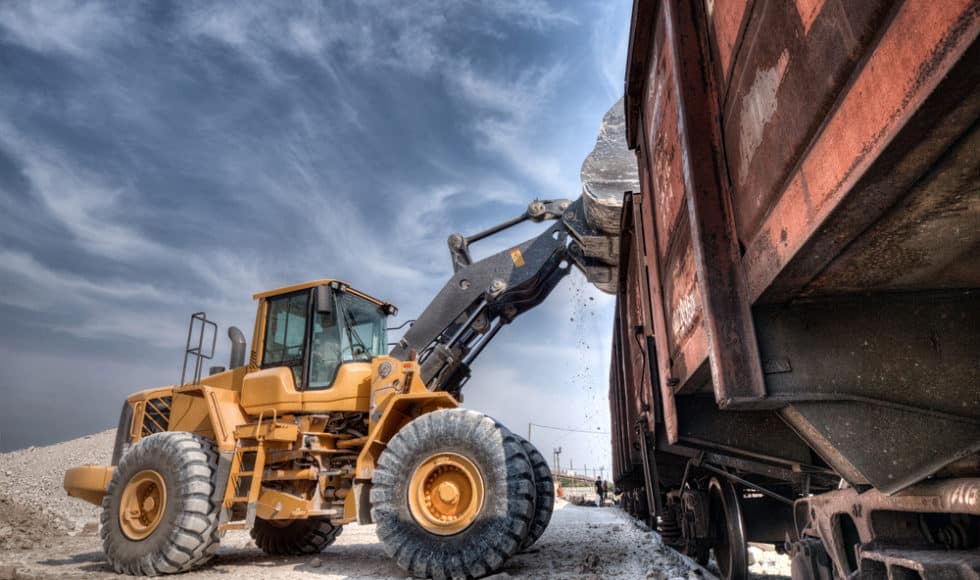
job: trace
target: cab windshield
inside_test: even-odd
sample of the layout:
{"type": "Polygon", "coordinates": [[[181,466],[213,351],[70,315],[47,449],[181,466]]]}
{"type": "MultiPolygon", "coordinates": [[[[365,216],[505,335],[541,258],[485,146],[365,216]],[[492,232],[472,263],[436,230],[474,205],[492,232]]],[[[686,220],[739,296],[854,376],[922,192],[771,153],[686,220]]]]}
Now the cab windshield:
{"type": "Polygon", "coordinates": [[[309,389],[321,389],[331,387],[341,363],[356,361],[370,361],[372,357],[385,354],[387,346],[385,326],[387,317],[380,306],[349,293],[340,291],[332,293],[335,302],[328,312],[317,312],[313,319],[310,358],[309,389]]]}

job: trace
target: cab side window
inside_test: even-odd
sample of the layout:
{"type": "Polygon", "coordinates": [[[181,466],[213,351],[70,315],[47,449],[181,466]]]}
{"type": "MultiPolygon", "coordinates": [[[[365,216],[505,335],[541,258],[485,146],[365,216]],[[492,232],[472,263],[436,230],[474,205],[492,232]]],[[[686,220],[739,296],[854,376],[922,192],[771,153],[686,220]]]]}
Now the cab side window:
{"type": "Polygon", "coordinates": [[[303,365],[309,301],[309,291],[274,298],[269,300],[262,365],[263,368],[282,366],[291,367],[297,388],[301,388],[303,377],[303,365]]]}
{"type": "Polygon", "coordinates": [[[315,314],[313,325],[309,388],[314,389],[328,388],[332,385],[341,362],[341,341],[335,312],[315,314]]]}

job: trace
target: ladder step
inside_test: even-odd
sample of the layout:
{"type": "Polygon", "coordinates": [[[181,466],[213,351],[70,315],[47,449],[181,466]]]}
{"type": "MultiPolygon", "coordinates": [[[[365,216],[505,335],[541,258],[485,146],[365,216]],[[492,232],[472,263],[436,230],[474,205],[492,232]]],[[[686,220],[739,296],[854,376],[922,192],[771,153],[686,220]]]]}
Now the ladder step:
{"type": "Polygon", "coordinates": [[[219,529],[222,531],[231,530],[245,530],[245,521],[236,521],[234,522],[229,522],[219,525],[219,529]]]}
{"type": "Polygon", "coordinates": [[[246,496],[236,496],[229,499],[229,503],[244,503],[249,501],[249,498],[246,496]]]}
{"type": "Polygon", "coordinates": [[[255,471],[240,471],[236,473],[233,475],[236,477],[242,477],[251,476],[255,474],[255,471]]]}

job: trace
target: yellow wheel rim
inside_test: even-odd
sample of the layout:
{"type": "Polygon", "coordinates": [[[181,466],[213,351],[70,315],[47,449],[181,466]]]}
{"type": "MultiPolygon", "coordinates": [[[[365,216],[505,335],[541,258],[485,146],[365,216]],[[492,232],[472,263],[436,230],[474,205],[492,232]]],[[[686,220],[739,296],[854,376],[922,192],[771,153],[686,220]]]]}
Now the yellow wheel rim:
{"type": "Polygon", "coordinates": [[[130,479],[123,491],[119,509],[119,521],[120,527],[126,537],[132,540],[143,540],[154,532],[161,522],[166,506],[167,496],[165,483],[161,474],[149,468],[138,473],[130,479]]]}
{"type": "Polygon", "coordinates": [[[412,477],[409,492],[409,505],[412,516],[425,530],[438,535],[451,535],[463,531],[473,523],[482,508],[484,500],[484,485],[481,473],[472,461],[456,453],[439,453],[428,458],[418,467],[412,477]]]}

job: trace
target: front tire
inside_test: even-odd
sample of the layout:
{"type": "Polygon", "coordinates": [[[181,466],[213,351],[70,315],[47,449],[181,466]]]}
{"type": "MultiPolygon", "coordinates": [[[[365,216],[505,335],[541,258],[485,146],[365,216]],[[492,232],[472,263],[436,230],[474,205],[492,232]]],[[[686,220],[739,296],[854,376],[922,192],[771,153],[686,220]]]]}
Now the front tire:
{"type": "Polygon", "coordinates": [[[143,438],[123,456],[110,481],[103,503],[101,518],[101,536],[107,559],[117,573],[150,576],[187,571],[211,559],[216,551],[220,537],[218,529],[219,504],[213,500],[217,457],[213,442],[206,438],[183,432],[163,432],[143,438]]]}
{"type": "Polygon", "coordinates": [[[471,578],[483,576],[500,568],[508,558],[517,553],[528,533],[533,515],[535,491],[532,468],[520,441],[510,432],[485,415],[464,409],[446,409],[422,415],[403,427],[390,441],[380,457],[373,476],[371,494],[372,516],[386,551],[402,568],[416,577],[449,578],[471,578]]]}
{"type": "Polygon", "coordinates": [[[515,435],[520,441],[532,466],[535,488],[535,510],[529,532],[522,545],[521,550],[525,550],[535,543],[541,536],[549,524],[553,513],[555,492],[552,474],[545,458],[534,445],[527,440],[515,435]]]}
{"type": "Polygon", "coordinates": [[[292,555],[315,554],[320,552],[335,541],[342,531],[342,526],[335,526],[326,518],[310,518],[281,522],[271,522],[261,519],[256,519],[250,533],[257,546],[269,555],[292,555]]]}

